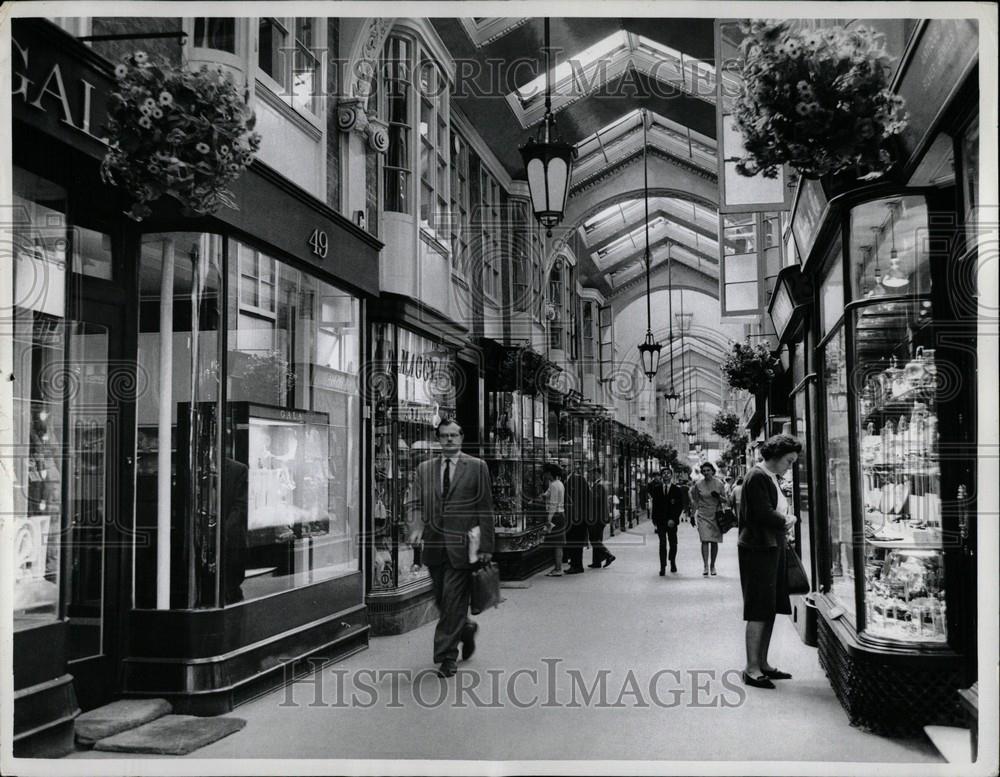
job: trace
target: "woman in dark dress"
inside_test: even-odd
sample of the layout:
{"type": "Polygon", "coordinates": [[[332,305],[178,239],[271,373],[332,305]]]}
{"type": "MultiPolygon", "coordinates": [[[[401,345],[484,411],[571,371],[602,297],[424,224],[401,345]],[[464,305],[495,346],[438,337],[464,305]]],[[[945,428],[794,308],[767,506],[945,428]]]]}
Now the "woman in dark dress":
{"type": "Polygon", "coordinates": [[[786,534],[796,521],[789,508],[778,480],[797,459],[802,445],[795,439],[786,435],[774,435],[759,448],[763,461],[750,469],[744,481],[739,502],[739,522],[738,555],[746,625],[746,667],[742,675],[745,684],[754,687],[774,689],[773,679],[790,679],[791,675],[776,668],[768,662],[768,650],[776,613],[791,614],[791,607],[787,586],[785,558],[786,534]]]}

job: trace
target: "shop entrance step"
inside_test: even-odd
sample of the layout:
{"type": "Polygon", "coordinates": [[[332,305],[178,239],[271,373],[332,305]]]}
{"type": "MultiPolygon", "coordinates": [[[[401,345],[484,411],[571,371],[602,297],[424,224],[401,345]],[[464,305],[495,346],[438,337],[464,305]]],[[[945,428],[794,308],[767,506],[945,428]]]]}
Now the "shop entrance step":
{"type": "Polygon", "coordinates": [[[972,749],[971,734],[969,729],[957,727],[934,725],[926,725],[924,730],[928,737],[944,758],[950,763],[972,763],[972,749]]]}
{"type": "Polygon", "coordinates": [[[97,741],[151,722],[171,713],[173,707],[164,699],[126,699],[113,702],[79,715],[75,721],[75,738],[77,746],[88,749],[92,748],[97,741]]]}

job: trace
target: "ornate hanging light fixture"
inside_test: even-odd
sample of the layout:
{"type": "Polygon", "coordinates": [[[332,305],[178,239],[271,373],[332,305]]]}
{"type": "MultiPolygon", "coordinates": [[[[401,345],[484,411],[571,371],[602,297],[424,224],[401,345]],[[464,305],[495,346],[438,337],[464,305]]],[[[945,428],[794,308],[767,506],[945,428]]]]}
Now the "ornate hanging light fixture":
{"type": "Polygon", "coordinates": [[[900,207],[901,203],[897,200],[888,204],[890,215],[891,242],[890,259],[890,268],[883,280],[884,286],[892,289],[900,288],[909,284],[909,276],[901,271],[900,266],[900,260],[895,245],[894,221],[896,210],[900,207]]]}
{"type": "Polygon", "coordinates": [[[564,214],[573,165],[577,152],[574,145],[558,139],[551,104],[552,72],[553,68],[550,43],[550,23],[547,16],[544,20],[544,40],[546,67],[545,111],[539,136],[528,141],[520,150],[525,167],[535,219],[547,230],[547,235],[551,237],[553,228],[561,221],[564,214]]]}
{"type": "Polygon", "coordinates": [[[674,358],[673,343],[674,339],[673,326],[672,298],[673,294],[672,277],[672,243],[668,240],[667,245],[668,291],[668,303],[669,331],[668,335],[670,362],[670,381],[669,390],[664,396],[666,411],[672,419],[678,411],[680,397],[676,392],[674,380],[674,358]]]}
{"type": "Polygon", "coordinates": [[[646,286],[647,332],[644,340],[638,347],[643,370],[649,380],[653,380],[658,372],[661,348],[661,344],[654,339],[651,327],[651,300],[650,279],[651,257],[649,242],[649,201],[647,151],[646,136],[646,112],[644,108],[642,112],[643,130],[644,205],[644,217],[645,249],[644,253],[646,286]]]}

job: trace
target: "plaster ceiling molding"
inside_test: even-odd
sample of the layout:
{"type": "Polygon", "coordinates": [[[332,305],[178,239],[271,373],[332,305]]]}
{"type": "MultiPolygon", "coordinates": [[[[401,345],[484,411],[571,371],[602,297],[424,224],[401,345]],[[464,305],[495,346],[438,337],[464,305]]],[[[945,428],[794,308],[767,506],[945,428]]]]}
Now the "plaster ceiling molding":
{"type": "Polygon", "coordinates": [[[476,48],[481,48],[497,40],[528,21],[533,17],[499,17],[495,18],[460,18],[459,22],[476,48]]]}

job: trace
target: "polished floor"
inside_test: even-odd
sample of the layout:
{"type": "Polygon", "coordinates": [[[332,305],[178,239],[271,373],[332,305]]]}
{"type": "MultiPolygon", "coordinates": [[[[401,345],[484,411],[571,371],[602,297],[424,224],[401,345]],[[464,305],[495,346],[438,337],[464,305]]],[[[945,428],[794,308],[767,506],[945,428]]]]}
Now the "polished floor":
{"type": "MultiPolygon", "coordinates": [[[[459,675],[445,682],[430,673],[432,623],[401,636],[374,638],[369,649],[234,711],[249,722],[243,730],[192,754],[191,758],[563,760],[617,759],[667,761],[812,761],[908,763],[944,763],[926,740],[892,740],[851,728],[819,665],[815,649],[803,645],[787,616],[775,625],[771,662],[795,675],[775,690],[744,689],[738,678],[743,656],[743,626],[734,534],[720,548],[717,577],[702,577],[696,530],[685,524],[680,529],[679,573],[659,578],[655,538],[647,521],[607,542],[618,559],[609,567],[563,578],[534,577],[526,588],[505,588],[502,606],[479,616],[478,649],[470,661],[460,663],[459,675]]],[[[78,753],[77,758],[110,757],[99,753],[78,753]]]]}

